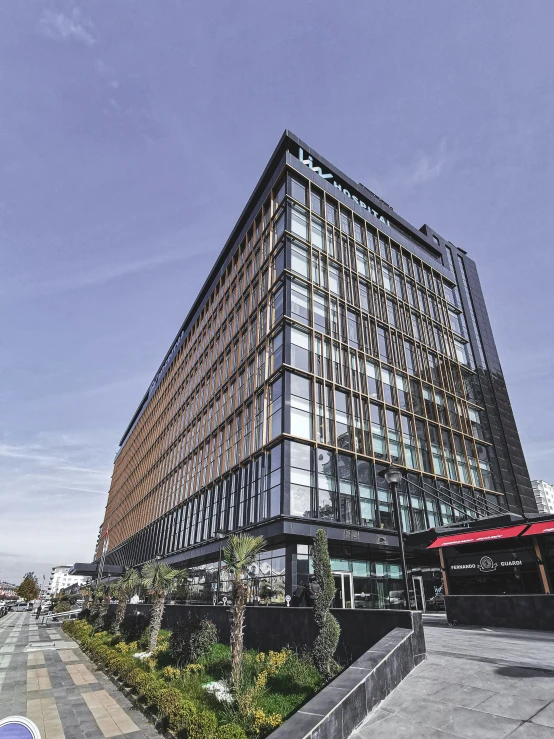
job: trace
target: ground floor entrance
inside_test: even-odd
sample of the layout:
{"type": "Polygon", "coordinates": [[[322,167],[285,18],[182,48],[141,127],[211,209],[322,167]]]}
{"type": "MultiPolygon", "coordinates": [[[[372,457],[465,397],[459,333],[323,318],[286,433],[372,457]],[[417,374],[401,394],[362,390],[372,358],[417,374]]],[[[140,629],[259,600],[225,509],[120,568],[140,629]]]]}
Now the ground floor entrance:
{"type": "Polygon", "coordinates": [[[353,594],[354,592],[353,577],[351,572],[345,571],[347,572],[333,572],[335,588],[335,595],[332,608],[354,608],[355,606],[353,594]]]}
{"type": "MultiPolygon", "coordinates": [[[[361,542],[344,544],[329,539],[330,561],[334,583],[333,607],[343,609],[405,609],[407,605],[398,550],[390,546],[370,546],[361,542]]],[[[312,542],[306,537],[290,536],[268,542],[266,549],[251,567],[249,574],[249,605],[297,606],[309,605],[305,589],[313,572],[312,542]]],[[[195,604],[231,604],[232,592],[230,579],[216,552],[208,561],[197,560],[182,564],[187,570],[186,582],[175,595],[175,602],[195,604]]],[[[436,597],[441,588],[441,578],[438,555],[427,555],[424,566],[412,560],[408,565],[408,577],[410,588],[410,607],[421,611],[438,610],[436,597]]]]}

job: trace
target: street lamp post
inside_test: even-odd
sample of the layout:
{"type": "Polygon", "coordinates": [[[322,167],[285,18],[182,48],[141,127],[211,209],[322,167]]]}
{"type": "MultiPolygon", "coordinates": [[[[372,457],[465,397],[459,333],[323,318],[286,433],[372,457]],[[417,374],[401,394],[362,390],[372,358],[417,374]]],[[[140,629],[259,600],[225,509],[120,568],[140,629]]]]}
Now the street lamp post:
{"type": "Polygon", "coordinates": [[[216,603],[219,604],[220,598],[221,576],[222,552],[221,540],[222,540],[226,537],[226,533],[222,530],[218,530],[215,535],[219,542],[219,551],[218,568],[217,591],[217,599],[216,603]]]}
{"type": "Polygon", "coordinates": [[[400,516],[400,508],[398,500],[398,485],[402,479],[402,471],[395,466],[391,465],[386,469],[378,474],[383,477],[388,484],[391,491],[394,515],[397,524],[401,561],[403,582],[406,599],[407,609],[411,610],[409,593],[409,589],[402,529],[402,524],[400,516]]]}

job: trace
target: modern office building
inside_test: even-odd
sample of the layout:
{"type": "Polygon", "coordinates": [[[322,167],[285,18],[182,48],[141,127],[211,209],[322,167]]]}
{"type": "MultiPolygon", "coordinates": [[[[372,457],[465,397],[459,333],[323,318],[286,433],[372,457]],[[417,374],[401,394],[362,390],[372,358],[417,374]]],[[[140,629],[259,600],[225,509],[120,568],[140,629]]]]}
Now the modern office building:
{"type": "MultiPolygon", "coordinates": [[[[367,188],[348,177],[287,130],[282,137],[238,221],[121,440],[99,542],[109,526],[107,564],[129,566],[160,556],[174,566],[189,568],[189,599],[210,604],[229,590],[226,582],[218,582],[220,546],[228,532],[247,531],[267,537],[267,551],[253,569],[252,599],[259,603],[279,603],[308,577],[312,536],[321,527],[327,531],[337,588],[337,606],[383,607],[393,605],[401,586],[397,533],[388,485],[379,474],[391,461],[405,472],[400,498],[403,529],[413,531],[508,511],[519,513],[537,510],[474,261],[427,225],[417,230],[367,188]]],[[[436,553],[409,553],[412,576],[440,580],[436,553]]]]}
{"type": "Polygon", "coordinates": [[[532,486],[538,510],[541,513],[547,513],[554,514],[554,485],[541,480],[532,480],[532,486]]]}

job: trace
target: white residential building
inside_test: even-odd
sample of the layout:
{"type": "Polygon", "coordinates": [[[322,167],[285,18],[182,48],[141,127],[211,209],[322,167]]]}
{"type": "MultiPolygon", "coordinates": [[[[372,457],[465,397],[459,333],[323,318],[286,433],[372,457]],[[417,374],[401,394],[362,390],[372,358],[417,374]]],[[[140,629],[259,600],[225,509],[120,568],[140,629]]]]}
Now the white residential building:
{"type": "Polygon", "coordinates": [[[554,485],[541,480],[532,480],[532,485],[539,513],[547,513],[554,514],[554,485]]]}
{"type": "Polygon", "coordinates": [[[62,566],[56,566],[52,568],[47,592],[48,596],[52,596],[58,593],[62,589],[74,584],[82,585],[90,580],[90,577],[71,575],[68,574],[71,568],[71,565],[66,565],[62,566]]]}

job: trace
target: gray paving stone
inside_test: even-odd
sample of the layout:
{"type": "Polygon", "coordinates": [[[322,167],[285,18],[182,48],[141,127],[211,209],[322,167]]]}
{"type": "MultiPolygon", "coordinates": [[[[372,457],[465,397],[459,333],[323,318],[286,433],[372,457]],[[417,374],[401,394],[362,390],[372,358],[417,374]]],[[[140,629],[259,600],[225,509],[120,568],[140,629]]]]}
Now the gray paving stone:
{"type": "Polygon", "coordinates": [[[509,737],[509,739],[552,739],[553,735],[551,728],[532,723],[526,722],[514,731],[509,737]]]}
{"type": "Polygon", "coordinates": [[[548,701],[524,697],[520,695],[515,695],[503,693],[493,695],[477,705],[477,710],[509,718],[524,720],[528,720],[540,711],[547,705],[548,701]]]}
{"type": "Polygon", "coordinates": [[[437,702],[421,697],[404,702],[398,708],[394,702],[386,704],[385,708],[405,718],[430,727],[438,729],[442,728],[452,720],[454,719],[458,707],[448,704],[437,702]]]}
{"type": "Polygon", "coordinates": [[[472,708],[480,704],[487,699],[495,695],[494,693],[466,685],[450,683],[441,688],[440,690],[432,695],[433,700],[434,700],[468,708],[472,708]]]}
{"type": "Polygon", "coordinates": [[[493,715],[461,707],[453,707],[453,716],[449,722],[437,728],[441,728],[448,732],[465,739],[502,739],[507,736],[519,726],[521,722],[517,720],[493,715]]]}
{"type": "Polygon", "coordinates": [[[411,678],[400,683],[399,690],[403,692],[409,692],[418,695],[426,695],[430,696],[436,693],[444,687],[444,681],[421,674],[420,675],[417,670],[411,678]]]}
{"type": "Polygon", "coordinates": [[[534,716],[531,720],[531,722],[544,726],[554,728],[554,703],[550,703],[549,705],[544,708],[534,716]]]}
{"type": "Polygon", "coordinates": [[[420,739],[423,737],[427,737],[432,730],[427,726],[407,720],[400,716],[393,714],[378,722],[370,724],[365,723],[356,731],[356,736],[362,739],[420,739]]]}

